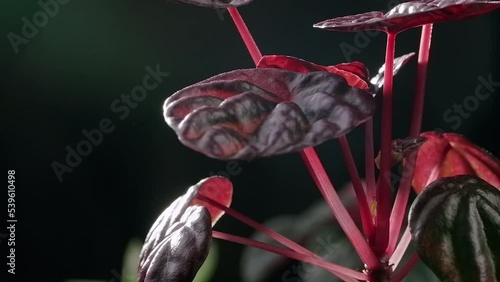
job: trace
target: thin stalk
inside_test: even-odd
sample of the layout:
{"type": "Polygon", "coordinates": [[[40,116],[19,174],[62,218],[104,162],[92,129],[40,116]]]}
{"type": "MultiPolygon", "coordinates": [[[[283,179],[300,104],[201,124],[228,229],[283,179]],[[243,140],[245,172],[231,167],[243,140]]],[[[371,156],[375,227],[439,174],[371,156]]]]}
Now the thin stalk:
{"type": "Polygon", "coordinates": [[[365,234],[368,238],[372,238],[373,234],[373,225],[372,216],[369,208],[368,203],[364,189],[350,149],[348,141],[346,135],[339,137],[339,141],[341,148],[353,186],[357,199],[362,223],[365,234]]]}
{"type": "Polygon", "coordinates": [[[411,185],[413,178],[415,165],[417,157],[417,151],[415,150],[407,157],[403,166],[403,172],[402,179],[400,183],[390,218],[389,243],[386,252],[388,255],[392,254],[396,246],[399,235],[401,231],[403,220],[406,215],[406,211],[408,200],[411,190],[411,185]]]}
{"type": "Polygon", "coordinates": [[[315,151],[311,146],[301,151],[301,156],[318,188],[327,203],[332,211],[339,224],[352,244],[358,254],[368,269],[377,269],[380,265],[379,261],[353,220],[344,206],[334,188],[315,151]]]}
{"type": "Polygon", "coordinates": [[[406,251],[411,241],[411,234],[409,230],[409,227],[407,227],[401,238],[398,245],[393,253],[387,253],[390,255],[389,264],[392,265],[394,270],[395,270],[400,262],[406,251]]]}
{"type": "Polygon", "coordinates": [[[389,220],[391,208],[391,193],[390,180],[392,161],[392,101],[393,79],[393,71],[396,33],[388,33],[387,42],[385,64],[385,68],[382,104],[382,116],[381,155],[380,172],[378,182],[377,196],[376,231],[374,249],[378,255],[382,255],[385,251],[388,243],[389,233],[389,220]]]}
{"type": "Polygon", "coordinates": [[[403,280],[406,276],[413,268],[418,262],[419,260],[417,253],[414,253],[410,258],[406,264],[404,265],[402,269],[392,276],[390,281],[393,282],[399,282],[403,280]]]}
{"type": "Polygon", "coordinates": [[[414,137],[418,136],[421,130],[424,102],[426,82],[429,56],[431,44],[432,32],[433,24],[427,24],[422,27],[418,59],[417,78],[414,98],[413,103],[412,117],[411,121],[410,132],[410,136],[414,137]]]}
{"type": "Polygon", "coordinates": [[[197,195],[198,199],[216,207],[217,208],[224,211],[225,213],[247,225],[264,234],[290,249],[296,252],[304,255],[308,255],[320,257],[293,241],[280,234],[257,222],[240,213],[217,202],[211,199],[201,195],[197,195]]]}
{"type": "Polygon", "coordinates": [[[367,198],[369,202],[370,202],[376,199],[376,193],[375,170],[374,161],[375,157],[374,153],[373,132],[373,119],[371,118],[364,123],[365,128],[365,134],[364,138],[365,144],[365,168],[366,182],[367,198]]]}
{"type": "MultiPolygon", "coordinates": [[[[417,79],[413,104],[410,132],[410,137],[418,137],[421,130],[424,102],[426,81],[433,25],[429,24],[422,27],[418,60],[417,79]]],[[[417,155],[415,150],[410,156],[405,163],[403,167],[403,171],[404,175],[400,184],[391,215],[390,222],[389,241],[388,248],[386,252],[390,254],[394,251],[400,231],[404,215],[406,210],[408,199],[411,189],[411,183],[413,178],[417,155]]]]}
{"type": "Polygon", "coordinates": [[[256,66],[262,56],[262,55],[252,36],[245,23],[238,11],[237,8],[231,7],[227,9],[233,20],[233,21],[239,32],[256,66]]]}
{"type": "Polygon", "coordinates": [[[216,231],[212,231],[212,236],[215,238],[257,248],[299,261],[315,265],[324,269],[346,281],[355,281],[359,280],[366,281],[367,276],[363,273],[332,263],[326,261],[315,257],[304,255],[284,248],[271,245],[258,241],[234,235],[216,231]]]}

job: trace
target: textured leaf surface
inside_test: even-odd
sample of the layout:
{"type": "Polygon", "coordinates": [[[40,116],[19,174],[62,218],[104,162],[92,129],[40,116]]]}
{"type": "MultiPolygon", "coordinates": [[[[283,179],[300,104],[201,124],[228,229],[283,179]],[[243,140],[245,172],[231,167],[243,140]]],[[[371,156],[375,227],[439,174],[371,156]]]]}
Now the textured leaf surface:
{"type": "Polygon", "coordinates": [[[332,66],[323,66],[301,59],[289,56],[279,55],[268,55],[262,57],[258,63],[256,68],[274,68],[286,70],[303,73],[318,71],[324,71],[344,77],[350,86],[360,88],[366,90],[369,88],[367,81],[369,74],[365,66],[360,62],[345,63],[332,66]]]}
{"type": "MultiPolygon", "coordinates": [[[[385,64],[383,64],[379,69],[377,75],[376,75],[370,79],[370,83],[374,86],[374,91],[377,91],[383,87],[384,82],[385,64]]],[[[393,72],[393,76],[395,76],[399,71],[415,54],[416,53],[412,52],[396,58],[394,59],[393,72]]]]}
{"type": "Polygon", "coordinates": [[[474,176],[462,175],[437,180],[424,189],[422,193],[418,195],[411,207],[409,215],[410,231],[420,257],[443,281],[472,281],[487,282],[500,280],[500,191],[481,179],[474,176]]]}
{"type": "Polygon", "coordinates": [[[410,1],[399,4],[385,14],[381,12],[370,12],[331,19],[315,24],[314,27],[334,31],[347,31],[378,30],[394,33],[431,23],[456,20],[460,20],[476,16],[490,12],[500,7],[500,1],[462,0],[424,0],[422,1],[410,1]]]}
{"type": "Polygon", "coordinates": [[[169,2],[180,2],[194,5],[199,6],[211,8],[219,8],[236,7],[246,5],[253,1],[254,0],[166,0],[169,2]]]}
{"type": "Polygon", "coordinates": [[[183,144],[210,157],[221,159],[250,159],[298,151],[306,147],[317,145],[327,140],[344,135],[371,117],[375,112],[375,101],[370,93],[362,89],[350,86],[343,76],[321,71],[302,73],[279,69],[263,68],[237,70],[221,74],[180,90],[167,99],[164,105],[164,114],[167,124],[174,129],[183,144]]]}
{"type": "Polygon", "coordinates": [[[171,281],[180,282],[184,281],[188,282],[192,281],[208,254],[211,240],[211,224],[210,215],[206,208],[201,206],[192,206],[187,207],[180,219],[167,229],[164,239],[154,246],[151,252],[141,260],[138,275],[138,281],[143,282],[162,282],[171,281]]]}
{"type": "Polygon", "coordinates": [[[150,272],[149,268],[158,266],[152,262],[159,260],[171,263],[168,265],[164,264],[165,270],[173,273],[178,269],[190,277],[191,280],[164,280],[167,281],[191,281],[208,253],[208,245],[211,239],[211,228],[223,214],[223,211],[216,208],[197,199],[197,196],[202,195],[226,206],[230,205],[232,197],[232,185],[230,181],[222,177],[214,176],[202,180],[188,189],[186,193],[178,198],[169,206],[162,213],[157,219],[152,226],[146,237],[139,259],[139,275],[142,281],[162,281],[160,280],[147,280],[147,277],[155,277],[168,273],[158,269],[152,270],[153,276],[147,276],[150,272]],[[193,268],[191,272],[181,267],[175,269],[175,265],[181,262],[173,260],[169,260],[169,256],[178,257],[180,260],[192,254],[193,262],[185,264],[193,268]],[[178,249],[170,250],[183,242],[188,244],[193,244],[192,248],[188,247],[184,247],[185,254],[178,249]],[[205,217],[208,217],[208,227],[205,226],[205,217]],[[208,244],[206,250],[204,248],[204,244],[208,244]],[[182,241],[177,237],[183,237],[182,241]]]}
{"type": "Polygon", "coordinates": [[[443,177],[467,174],[468,175],[475,175],[500,189],[500,162],[487,151],[475,145],[459,134],[447,133],[427,132],[420,135],[428,140],[419,148],[413,180],[413,186],[418,193],[425,187],[432,182],[443,177]]]}

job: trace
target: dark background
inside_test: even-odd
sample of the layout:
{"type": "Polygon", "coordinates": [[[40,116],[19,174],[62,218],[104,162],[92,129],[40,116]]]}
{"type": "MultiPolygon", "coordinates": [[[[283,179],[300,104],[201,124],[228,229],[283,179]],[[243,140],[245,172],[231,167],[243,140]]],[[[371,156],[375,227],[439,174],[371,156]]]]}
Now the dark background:
{"type": "MultiPolygon", "coordinates": [[[[254,66],[227,12],[159,1],[72,0],[65,4],[28,43],[20,45],[17,55],[6,36],[11,32],[21,35],[23,17],[30,19],[42,8],[34,1],[5,0],[1,9],[1,66],[2,170],[16,169],[17,262],[17,281],[61,281],[68,278],[113,279],[112,270],[120,270],[123,251],[128,240],[134,237],[142,240],[158,214],[174,199],[192,185],[211,173],[225,170],[225,162],[211,159],[182,146],[162,117],[162,102],[176,90],[216,74],[254,66]],[[67,145],[73,148],[85,138],[81,131],[97,128],[103,118],[111,119],[115,127],[71,173],[65,173],[60,183],[51,166],[54,161],[64,164],[67,145]],[[142,83],[146,66],[157,66],[171,74],[122,120],[109,107],[123,93],[129,94],[133,87],[142,83]]],[[[497,90],[455,130],[443,118],[444,112],[474,93],[479,76],[500,80],[499,59],[499,11],[488,15],[464,21],[438,24],[434,28],[423,130],[438,129],[461,133],[498,156],[500,147],[493,137],[498,129],[497,90]]],[[[286,54],[326,65],[347,61],[339,47],[342,41],[354,46],[355,33],[333,33],[312,28],[312,24],[333,17],[373,10],[388,10],[386,1],[257,0],[252,4],[239,9],[264,54],[286,54]]],[[[235,186],[233,207],[259,221],[284,213],[298,213],[320,197],[297,153],[249,162],[241,162],[242,173],[231,178],[235,186]]],[[[416,63],[414,58],[395,80],[395,137],[407,135],[416,63]]],[[[318,146],[318,151],[335,185],[340,186],[348,180],[337,142],[333,140],[318,146]]],[[[214,281],[239,281],[238,268],[239,246],[220,241],[220,262],[214,281]]],[[[374,73],[384,61],[385,36],[380,34],[350,59],[363,61],[374,73]]],[[[398,35],[396,56],[418,50],[419,28],[398,35]]],[[[223,218],[215,229],[247,236],[252,230],[228,218],[223,218]]],[[[362,164],[362,129],[348,135],[358,163],[362,164]]],[[[6,241],[2,239],[0,269],[5,273],[6,241]]],[[[7,212],[2,209],[3,223],[7,212]]]]}

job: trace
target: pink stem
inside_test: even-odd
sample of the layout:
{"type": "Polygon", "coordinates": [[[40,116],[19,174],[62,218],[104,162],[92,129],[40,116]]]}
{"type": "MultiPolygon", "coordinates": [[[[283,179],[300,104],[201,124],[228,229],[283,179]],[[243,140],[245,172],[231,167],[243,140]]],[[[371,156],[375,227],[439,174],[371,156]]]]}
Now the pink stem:
{"type": "Polygon", "coordinates": [[[393,253],[388,253],[389,256],[390,254],[389,264],[393,266],[393,270],[395,270],[403,257],[411,241],[411,234],[408,227],[407,227],[401,238],[398,245],[393,253]]]}
{"type": "Polygon", "coordinates": [[[366,264],[367,269],[376,269],[380,264],[378,260],[360,231],[344,206],[334,188],[315,151],[311,146],[301,151],[302,158],[326,202],[329,206],[338,222],[360,257],[362,261],[366,264]]]}
{"type": "Polygon", "coordinates": [[[386,52],[384,80],[382,104],[382,116],[381,157],[380,172],[378,182],[377,196],[376,231],[374,249],[377,254],[381,255],[385,252],[387,245],[389,236],[389,220],[391,208],[391,199],[390,180],[392,161],[392,100],[393,78],[393,71],[396,33],[388,33],[386,52]]]}
{"type": "Polygon", "coordinates": [[[391,277],[391,282],[399,282],[403,280],[406,276],[413,268],[418,262],[419,260],[417,253],[414,253],[410,258],[408,261],[401,270],[391,277]]]}
{"type": "Polygon", "coordinates": [[[211,199],[201,195],[197,195],[198,199],[216,207],[217,208],[223,211],[232,217],[251,227],[275,240],[285,246],[291,249],[300,254],[306,255],[310,255],[315,256],[312,252],[280,234],[259,223],[238,212],[219,203],[211,199]]]}
{"type": "Polygon", "coordinates": [[[376,198],[376,193],[375,170],[374,161],[375,157],[374,153],[373,134],[373,119],[370,118],[369,120],[365,122],[365,168],[366,182],[367,198],[370,204],[376,198]]]}
{"type": "Polygon", "coordinates": [[[228,10],[247,48],[256,66],[262,57],[262,55],[252,36],[245,23],[241,16],[236,8],[230,7],[228,10]]]}
{"type": "Polygon", "coordinates": [[[347,167],[354,189],[358,203],[362,223],[365,234],[368,238],[372,238],[373,234],[373,224],[371,212],[370,212],[364,189],[356,167],[355,162],[350,149],[348,141],[345,135],[339,138],[341,148],[347,167]]]}
{"type": "Polygon", "coordinates": [[[422,31],[421,35],[419,51],[418,62],[417,75],[417,79],[413,104],[412,116],[410,130],[410,137],[416,137],[420,134],[423,114],[425,92],[427,73],[429,56],[431,44],[432,32],[433,24],[427,24],[422,27],[422,31]]]}
{"type": "Polygon", "coordinates": [[[416,159],[417,155],[417,151],[413,151],[406,159],[403,168],[403,172],[402,179],[400,183],[394,204],[390,219],[389,241],[387,251],[386,249],[386,254],[392,254],[396,246],[399,235],[401,231],[403,220],[406,215],[406,210],[408,202],[409,195],[411,191],[411,186],[413,178],[416,159]]]}
{"type": "MultiPolygon", "coordinates": [[[[426,80],[431,41],[432,33],[432,24],[423,25],[421,36],[418,61],[417,80],[413,105],[410,133],[410,137],[418,137],[420,133],[421,129],[424,101],[426,80]]],[[[402,180],[400,183],[391,216],[390,221],[389,241],[388,248],[386,252],[390,254],[394,251],[401,228],[407,205],[409,195],[411,191],[411,187],[416,161],[416,150],[406,160],[404,164],[402,180]]]]}
{"type": "Polygon", "coordinates": [[[356,281],[355,279],[364,281],[367,278],[365,274],[339,265],[337,265],[315,257],[303,255],[284,248],[271,245],[258,241],[234,235],[216,231],[212,231],[212,237],[232,242],[257,248],[283,256],[292,259],[312,264],[324,269],[346,281],[356,281]]]}

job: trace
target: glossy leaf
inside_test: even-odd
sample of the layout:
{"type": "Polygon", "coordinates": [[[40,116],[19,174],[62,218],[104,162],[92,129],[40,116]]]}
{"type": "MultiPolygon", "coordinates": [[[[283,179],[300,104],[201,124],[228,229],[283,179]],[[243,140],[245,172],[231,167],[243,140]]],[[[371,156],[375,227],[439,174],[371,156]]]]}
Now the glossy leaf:
{"type": "Polygon", "coordinates": [[[452,177],[442,178],[432,183],[419,194],[412,205],[409,215],[409,224],[412,237],[416,245],[419,256],[443,281],[470,281],[487,282],[500,280],[500,191],[481,179],[471,175],[461,175],[452,177]]]}
{"type": "Polygon", "coordinates": [[[500,7],[500,1],[462,0],[424,0],[422,1],[410,1],[399,4],[385,14],[381,12],[370,12],[331,19],[315,24],[314,27],[334,31],[349,31],[378,30],[393,33],[397,33],[412,28],[432,23],[436,23],[446,21],[461,20],[488,13],[500,7]]]}
{"type": "Polygon", "coordinates": [[[476,175],[494,186],[500,189],[500,162],[487,151],[475,145],[459,134],[447,133],[427,132],[420,135],[428,140],[419,148],[413,180],[413,186],[418,193],[426,186],[432,182],[443,177],[467,174],[468,175],[476,175]]]}
{"type": "Polygon", "coordinates": [[[215,76],[180,90],[167,99],[164,105],[164,114],[167,124],[174,129],[183,144],[210,157],[221,159],[250,159],[299,151],[305,147],[314,146],[330,139],[344,135],[371,117],[375,112],[375,101],[370,93],[362,89],[350,86],[343,76],[321,71],[302,73],[285,70],[263,68],[237,70],[215,76]]]}
{"type": "Polygon", "coordinates": [[[246,5],[253,1],[254,0],[167,0],[170,2],[180,2],[194,5],[199,6],[211,8],[221,8],[236,7],[246,5]]]}
{"type": "MultiPolygon", "coordinates": [[[[215,201],[227,207],[231,205],[232,200],[233,188],[232,184],[227,178],[217,176],[208,178],[197,184],[199,188],[197,196],[203,196],[210,199],[215,201]]],[[[196,198],[191,201],[191,205],[202,205],[206,207],[211,215],[212,223],[212,227],[217,222],[224,213],[223,211],[207,203],[196,198]]]]}
{"type": "Polygon", "coordinates": [[[256,68],[274,68],[286,70],[303,73],[318,71],[324,71],[344,77],[350,86],[363,89],[368,90],[369,86],[367,80],[369,76],[368,71],[362,63],[358,62],[345,63],[332,66],[323,66],[294,57],[281,55],[268,55],[262,57],[258,63],[256,68]]]}
{"type": "Polygon", "coordinates": [[[138,282],[164,282],[168,281],[183,282],[181,281],[191,282],[199,269],[208,255],[212,234],[210,215],[206,208],[201,206],[189,206],[185,210],[181,217],[167,229],[162,240],[145,256],[141,260],[138,275],[138,282]]]}
{"type": "Polygon", "coordinates": [[[194,238],[194,231],[198,230],[202,227],[199,223],[194,221],[194,214],[186,215],[189,209],[193,213],[192,206],[198,207],[203,206],[204,212],[197,211],[198,215],[206,212],[209,219],[209,227],[213,226],[224,212],[216,208],[211,205],[197,199],[197,196],[202,195],[226,206],[230,205],[232,197],[232,185],[230,181],[222,177],[214,176],[202,180],[188,189],[186,193],[175,200],[158,218],[152,226],[146,237],[139,259],[139,269],[143,276],[144,280],[148,271],[149,262],[159,251],[160,245],[164,253],[168,250],[168,240],[171,240],[173,231],[180,236],[184,236],[184,230],[192,240],[198,240],[200,243],[203,236],[208,236],[206,240],[211,239],[211,227],[207,231],[199,234],[200,238],[194,238]]]}
{"type": "MultiPolygon", "coordinates": [[[[379,69],[377,75],[376,75],[370,79],[370,83],[374,86],[374,91],[377,91],[383,87],[384,82],[385,64],[383,64],[379,69]]],[[[416,53],[412,52],[396,58],[394,59],[393,72],[393,76],[395,76],[399,71],[415,54],[416,53]]]]}

